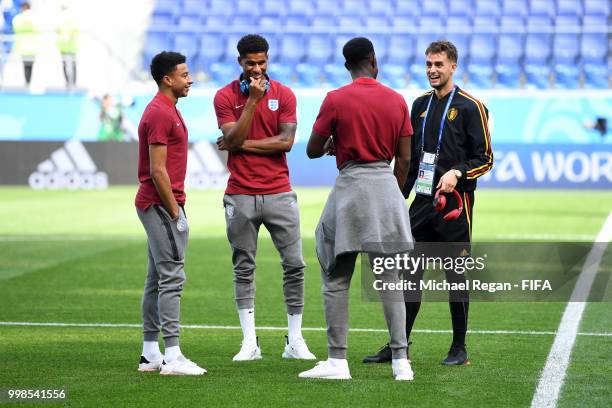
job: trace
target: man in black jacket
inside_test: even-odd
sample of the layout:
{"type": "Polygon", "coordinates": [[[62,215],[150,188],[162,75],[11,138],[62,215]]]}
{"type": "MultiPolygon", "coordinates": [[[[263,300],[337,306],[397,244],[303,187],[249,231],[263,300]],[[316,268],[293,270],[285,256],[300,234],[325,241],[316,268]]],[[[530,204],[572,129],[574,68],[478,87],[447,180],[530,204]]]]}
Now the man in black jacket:
{"type": "MultiPolygon", "coordinates": [[[[471,240],[472,214],[477,178],[492,169],[493,155],[488,126],[488,111],[482,103],[455,85],[452,80],[457,64],[457,50],[450,41],[437,41],[430,44],[426,51],[426,74],[433,89],[416,99],[413,104],[410,116],[415,133],[411,140],[411,166],[403,193],[406,199],[416,183],[415,198],[410,208],[410,218],[413,236],[416,242],[467,243],[468,252],[471,240]],[[447,210],[441,213],[434,208],[434,196],[437,189],[444,193],[452,193],[455,189],[462,198],[464,209],[457,219],[444,221],[443,217],[447,210]]],[[[447,357],[441,364],[448,365],[459,365],[468,364],[465,340],[468,324],[469,296],[467,290],[448,293],[453,331],[453,340],[447,357]]],[[[406,303],[407,339],[409,337],[420,306],[421,292],[417,291],[406,303]]],[[[390,351],[387,344],[376,355],[365,357],[364,362],[386,362],[390,360],[390,351]]],[[[446,208],[456,209],[459,201],[450,194],[447,198],[446,208]]],[[[447,275],[455,275],[453,271],[446,271],[447,275]]]]}

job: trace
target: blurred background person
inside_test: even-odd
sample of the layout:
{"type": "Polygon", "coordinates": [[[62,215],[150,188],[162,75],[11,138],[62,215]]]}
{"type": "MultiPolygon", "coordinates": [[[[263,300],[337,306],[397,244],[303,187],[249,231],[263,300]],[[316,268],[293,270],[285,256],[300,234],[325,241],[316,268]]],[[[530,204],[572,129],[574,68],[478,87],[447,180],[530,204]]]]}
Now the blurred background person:
{"type": "Polygon", "coordinates": [[[70,90],[76,86],[77,73],[76,56],[79,44],[80,31],[77,19],[71,11],[66,3],[62,3],[56,32],[57,36],[57,45],[61,54],[64,76],[66,80],[66,87],[70,90]]]}
{"type": "Polygon", "coordinates": [[[26,85],[30,85],[33,67],[39,44],[39,34],[31,8],[30,3],[24,1],[20,7],[20,12],[13,18],[12,23],[15,38],[14,43],[14,49],[17,54],[20,55],[23,62],[26,85]]]}

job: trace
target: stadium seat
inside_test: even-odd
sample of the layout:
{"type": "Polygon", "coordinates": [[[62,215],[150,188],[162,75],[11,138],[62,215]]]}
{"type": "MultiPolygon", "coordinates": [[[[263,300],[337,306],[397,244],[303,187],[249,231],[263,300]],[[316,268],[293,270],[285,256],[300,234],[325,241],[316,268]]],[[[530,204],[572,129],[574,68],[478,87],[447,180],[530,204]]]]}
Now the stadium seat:
{"type": "Polygon", "coordinates": [[[476,0],[475,7],[475,14],[479,16],[490,16],[497,17],[501,14],[500,6],[497,0],[476,0]]]}
{"type": "Polygon", "coordinates": [[[177,22],[177,26],[182,29],[192,30],[200,28],[202,25],[202,23],[200,15],[195,14],[193,15],[182,15],[178,18],[177,22]]]}
{"type": "Polygon", "coordinates": [[[212,15],[209,15],[203,19],[203,23],[204,27],[209,28],[226,28],[228,19],[225,15],[210,14],[212,15]]]}
{"type": "Polygon", "coordinates": [[[192,32],[182,32],[174,34],[173,49],[181,53],[186,56],[189,63],[194,60],[198,52],[199,48],[200,35],[192,32]]]}
{"type": "Polygon", "coordinates": [[[584,86],[587,88],[607,88],[610,74],[608,59],[607,33],[583,33],[580,44],[582,65],[584,76],[584,86]]]}
{"type": "Polygon", "coordinates": [[[473,34],[470,43],[470,60],[467,69],[470,87],[485,88],[492,88],[492,83],[494,70],[493,65],[494,59],[496,55],[496,35],[489,33],[473,34]]]}
{"type": "Polygon", "coordinates": [[[280,37],[279,52],[279,59],[280,63],[289,64],[294,65],[302,61],[305,55],[306,48],[305,46],[304,35],[297,33],[285,33],[280,37]]]}
{"type": "Polygon", "coordinates": [[[162,51],[167,51],[171,49],[171,41],[170,37],[168,33],[164,31],[156,32],[158,31],[150,31],[146,34],[146,38],[143,51],[143,65],[147,71],[153,57],[157,54],[162,51]]]}
{"type": "Polygon", "coordinates": [[[200,37],[200,48],[198,51],[198,57],[195,65],[195,69],[200,72],[209,72],[209,66],[220,61],[224,55],[225,51],[223,36],[219,33],[203,33],[200,37]]]}
{"type": "Polygon", "coordinates": [[[311,24],[312,27],[326,28],[329,29],[336,27],[336,20],[334,15],[330,14],[315,14],[312,19],[311,24]]]}
{"type": "Polygon", "coordinates": [[[270,78],[280,82],[286,85],[291,86],[294,81],[293,67],[285,64],[279,63],[273,63],[268,65],[267,72],[270,78]]]}
{"type": "Polygon", "coordinates": [[[306,27],[310,25],[310,15],[304,12],[296,11],[291,11],[286,15],[284,26],[290,29],[301,27],[306,27]]]}
{"type": "Polygon", "coordinates": [[[238,28],[243,29],[247,27],[252,27],[256,25],[258,19],[258,15],[246,14],[235,14],[231,20],[230,25],[238,28]]]}
{"type": "Polygon", "coordinates": [[[376,55],[377,60],[381,63],[387,59],[388,54],[389,50],[388,45],[388,39],[387,35],[383,34],[367,34],[367,36],[373,44],[376,55]]]}
{"type": "Polygon", "coordinates": [[[326,83],[335,88],[343,86],[348,84],[351,82],[351,78],[350,74],[342,64],[332,63],[334,64],[326,64],[323,69],[324,74],[326,83]]]}
{"type": "Polygon", "coordinates": [[[236,65],[236,59],[238,56],[237,45],[238,41],[242,38],[243,34],[235,33],[230,33],[224,37],[224,54],[222,58],[222,62],[230,63],[228,64],[232,65],[236,65]]]}
{"type": "Polygon", "coordinates": [[[153,28],[157,28],[167,26],[174,26],[175,22],[175,18],[174,14],[162,12],[157,12],[151,15],[151,19],[149,25],[153,28]]]}
{"type": "Polygon", "coordinates": [[[520,85],[520,78],[522,70],[522,61],[524,53],[524,26],[523,17],[516,15],[502,17],[500,23],[501,32],[498,37],[497,48],[497,62],[495,67],[496,75],[496,87],[505,88],[518,88],[520,85]]]}
{"type": "Polygon", "coordinates": [[[184,0],[182,7],[182,14],[187,15],[193,15],[204,16],[206,9],[206,3],[202,1],[198,0],[184,0]]]}
{"type": "Polygon", "coordinates": [[[331,38],[329,34],[313,34],[306,36],[306,63],[322,66],[330,61],[332,54],[334,50],[331,38]]]}
{"type": "Polygon", "coordinates": [[[557,16],[564,16],[581,17],[583,13],[582,6],[582,2],[573,0],[559,0],[557,3],[557,13],[556,11],[557,16]]]}
{"type": "Polygon", "coordinates": [[[456,0],[454,1],[450,1],[448,5],[448,14],[449,18],[452,17],[471,17],[473,13],[473,8],[471,0],[456,0]]]}
{"type": "Polygon", "coordinates": [[[312,2],[309,0],[289,0],[287,4],[287,14],[294,13],[307,15],[309,16],[313,14],[314,7],[312,2]]]}
{"type": "Polygon", "coordinates": [[[605,0],[584,0],[584,16],[605,16],[607,19],[610,15],[610,5],[609,1],[605,0]]]}
{"type": "Polygon", "coordinates": [[[260,27],[264,28],[279,27],[283,25],[283,21],[281,17],[279,15],[275,14],[270,14],[262,13],[257,20],[257,25],[260,27]]]}
{"type": "Polygon", "coordinates": [[[318,15],[336,15],[338,11],[338,6],[336,2],[327,0],[315,0],[315,4],[314,7],[316,11],[314,12],[318,15]]]}
{"type": "Polygon", "coordinates": [[[419,6],[420,2],[415,2],[411,0],[397,0],[395,7],[395,16],[402,15],[408,15],[414,17],[420,17],[421,15],[420,7],[419,6]]]}
{"type": "Polygon", "coordinates": [[[469,25],[469,18],[465,16],[448,16],[447,22],[445,38],[452,42],[457,48],[460,54],[461,58],[467,60],[469,57],[469,39],[471,32],[471,25],[469,25]]]}
{"type": "Polygon", "coordinates": [[[167,14],[174,15],[176,12],[176,2],[172,0],[157,0],[155,3],[154,10],[154,14],[167,14]]]}
{"type": "Polygon", "coordinates": [[[276,16],[280,18],[284,17],[286,13],[286,5],[285,1],[281,0],[260,0],[261,14],[271,16],[276,16]]]}
{"type": "Polygon", "coordinates": [[[209,71],[211,79],[211,85],[218,87],[223,86],[229,83],[234,80],[238,79],[241,73],[240,67],[234,60],[234,64],[226,63],[222,62],[220,63],[214,63],[210,65],[209,71]]]}
{"type": "Polygon", "coordinates": [[[384,0],[370,0],[368,3],[368,15],[382,15],[388,17],[393,16],[394,12],[394,8],[391,2],[384,0]]]}
{"type": "Polygon", "coordinates": [[[526,84],[527,88],[537,88],[544,89],[549,87],[550,81],[550,61],[552,46],[552,36],[550,32],[552,28],[549,17],[542,16],[528,17],[528,23],[525,47],[525,59],[524,68],[526,84]]]}
{"type": "Polygon", "coordinates": [[[389,36],[387,63],[391,64],[400,65],[406,67],[413,61],[415,53],[414,37],[409,34],[393,34],[389,36]]]}
{"type": "Polygon", "coordinates": [[[219,15],[228,16],[233,12],[235,8],[233,0],[209,0],[207,12],[206,10],[205,15],[219,15]]]}
{"type": "Polygon", "coordinates": [[[528,12],[528,0],[504,0],[502,8],[502,16],[516,16],[523,17],[527,16],[528,12]]]}
{"type": "Polygon", "coordinates": [[[367,31],[390,27],[389,26],[390,24],[387,16],[380,14],[370,14],[365,17],[365,26],[367,31]]]}
{"type": "Polygon", "coordinates": [[[578,88],[580,71],[578,64],[578,59],[580,48],[579,36],[574,33],[556,33],[553,42],[553,58],[555,77],[555,86],[561,88],[578,88]]]}
{"type": "Polygon", "coordinates": [[[395,31],[406,33],[405,32],[415,32],[417,18],[411,15],[405,14],[403,15],[396,15],[391,19],[391,23],[395,31]]]}
{"type": "Polygon", "coordinates": [[[337,22],[338,27],[345,29],[349,29],[353,31],[356,31],[363,28],[363,21],[360,15],[342,15],[338,17],[337,22]]]}
{"type": "Polygon", "coordinates": [[[424,17],[440,17],[438,18],[446,17],[446,9],[445,5],[441,5],[441,2],[438,0],[421,0],[421,16],[424,17]]]}
{"type": "Polygon", "coordinates": [[[532,16],[547,17],[551,18],[555,16],[556,12],[555,11],[555,4],[554,0],[532,0],[530,3],[529,15],[532,16]]]}
{"type": "Polygon", "coordinates": [[[362,15],[366,13],[368,6],[366,0],[343,0],[341,11],[341,15],[362,15]]]}
{"type": "Polygon", "coordinates": [[[303,63],[296,66],[296,72],[299,83],[301,86],[310,87],[320,87],[323,80],[323,65],[318,65],[303,63]]]}

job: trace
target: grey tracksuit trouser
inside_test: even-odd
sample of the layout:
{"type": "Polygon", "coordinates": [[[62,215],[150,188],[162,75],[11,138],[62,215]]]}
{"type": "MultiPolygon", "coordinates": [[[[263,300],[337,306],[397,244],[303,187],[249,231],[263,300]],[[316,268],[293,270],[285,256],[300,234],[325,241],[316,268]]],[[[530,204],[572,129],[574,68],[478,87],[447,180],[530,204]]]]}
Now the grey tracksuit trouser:
{"type": "MultiPolygon", "coordinates": [[[[358,253],[352,252],[343,254],[337,257],[335,268],[328,273],[321,269],[322,288],[324,300],[326,323],[327,321],[328,354],[330,358],[346,359],[347,353],[347,344],[349,312],[348,293],[358,253]]],[[[407,358],[406,318],[403,291],[379,291],[383,308],[383,310],[390,336],[390,346],[393,359],[407,358]]],[[[398,270],[387,270],[376,278],[386,283],[399,283],[400,279],[398,270]]]]}
{"type": "Polygon", "coordinates": [[[225,195],[223,200],[227,227],[227,236],[233,251],[232,257],[234,277],[235,298],[238,309],[254,308],[255,290],[255,260],[259,228],[263,224],[269,232],[275,246],[279,252],[284,273],[283,278],[283,288],[287,314],[302,314],[304,302],[304,274],[305,264],[302,257],[302,244],[300,234],[299,213],[295,191],[285,193],[258,195],[225,195]]]}
{"type": "MultiPolygon", "coordinates": [[[[164,341],[166,347],[177,346],[179,341],[180,300],[185,280],[184,266],[185,254],[188,241],[188,227],[186,221],[184,230],[180,232],[177,226],[177,221],[172,219],[163,206],[159,205],[152,205],[146,210],[137,209],[137,213],[146,231],[148,244],[148,271],[142,299],[142,313],[144,341],[157,341],[161,329],[164,341]]],[[[180,208],[181,216],[186,219],[184,209],[180,208]]]]}

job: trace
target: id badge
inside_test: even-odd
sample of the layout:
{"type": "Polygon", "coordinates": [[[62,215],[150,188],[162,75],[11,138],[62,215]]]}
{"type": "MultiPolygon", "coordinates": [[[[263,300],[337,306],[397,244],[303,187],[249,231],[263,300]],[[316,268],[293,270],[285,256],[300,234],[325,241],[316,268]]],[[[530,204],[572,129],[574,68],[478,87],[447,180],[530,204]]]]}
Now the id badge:
{"type": "Polygon", "coordinates": [[[433,194],[433,183],[435,174],[435,170],[437,162],[437,156],[433,153],[423,152],[421,159],[419,164],[418,175],[416,182],[416,193],[421,195],[432,196],[433,194]]]}

